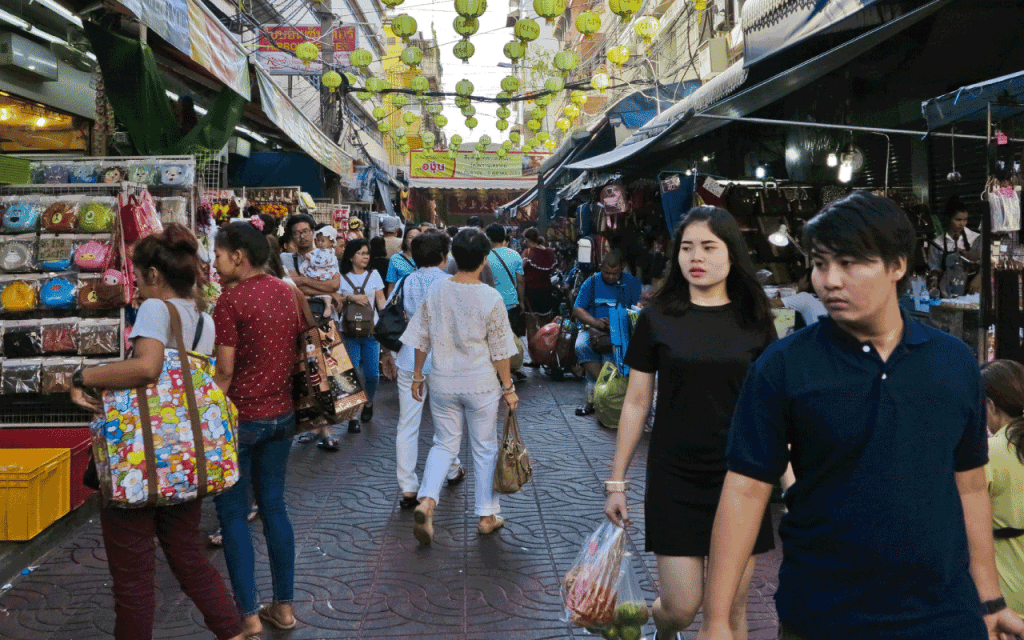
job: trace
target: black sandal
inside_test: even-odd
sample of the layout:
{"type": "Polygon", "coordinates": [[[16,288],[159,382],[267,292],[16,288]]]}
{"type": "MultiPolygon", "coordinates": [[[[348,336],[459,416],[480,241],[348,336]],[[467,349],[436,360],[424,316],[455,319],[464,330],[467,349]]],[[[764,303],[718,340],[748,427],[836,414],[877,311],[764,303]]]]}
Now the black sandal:
{"type": "Polygon", "coordinates": [[[304,444],[312,442],[316,440],[316,432],[304,432],[297,436],[296,441],[301,444],[304,444]]]}
{"type": "Polygon", "coordinates": [[[338,451],[338,441],[332,437],[327,437],[322,439],[317,443],[317,447],[322,450],[327,451],[334,452],[338,451]]]}
{"type": "Polygon", "coordinates": [[[594,414],[596,410],[593,403],[587,403],[585,406],[577,408],[575,411],[575,416],[586,416],[594,414]]]}
{"type": "Polygon", "coordinates": [[[413,509],[419,505],[419,500],[417,496],[409,497],[403,496],[400,500],[399,505],[401,509],[406,510],[413,509]]]}

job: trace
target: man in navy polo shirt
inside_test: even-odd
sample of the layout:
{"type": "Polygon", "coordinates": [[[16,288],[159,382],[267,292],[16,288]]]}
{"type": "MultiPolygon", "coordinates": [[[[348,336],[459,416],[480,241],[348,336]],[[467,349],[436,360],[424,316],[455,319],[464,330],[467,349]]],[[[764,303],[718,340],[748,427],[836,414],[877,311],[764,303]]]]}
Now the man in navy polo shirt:
{"type": "Polygon", "coordinates": [[[780,526],[784,552],[776,598],[781,638],[797,640],[960,640],[1009,639],[1024,632],[1024,624],[1002,601],[994,562],[991,513],[984,472],[987,455],[985,415],[976,356],[957,338],[919,324],[902,313],[896,299],[909,280],[907,265],[914,248],[914,230],[903,212],[890,200],[859,192],[831,205],[804,226],[804,245],[812,251],[814,286],[830,317],[770,346],[753,366],[737,404],[729,437],[727,475],[713,532],[702,640],[730,640],[729,610],[773,485],[792,461],[797,481],[787,493],[788,510],[780,526]]]}

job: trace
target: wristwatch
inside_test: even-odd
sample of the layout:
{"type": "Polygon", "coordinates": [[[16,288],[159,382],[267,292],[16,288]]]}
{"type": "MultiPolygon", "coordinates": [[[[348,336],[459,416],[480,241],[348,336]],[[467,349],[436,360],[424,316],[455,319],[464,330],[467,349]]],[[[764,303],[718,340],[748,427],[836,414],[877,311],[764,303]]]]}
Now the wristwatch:
{"type": "Polygon", "coordinates": [[[984,609],[984,615],[991,615],[999,612],[1008,607],[1004,597],[1000,597],[998,598],[982,602],[982,605],[984,609]]]}
{"type": "Polygon", "coordinates": [[[73,387],[78,388],[85,388],[83,373],[84,369],[79,369],[72,375],[71,379],[71,383],[73,387]]]}

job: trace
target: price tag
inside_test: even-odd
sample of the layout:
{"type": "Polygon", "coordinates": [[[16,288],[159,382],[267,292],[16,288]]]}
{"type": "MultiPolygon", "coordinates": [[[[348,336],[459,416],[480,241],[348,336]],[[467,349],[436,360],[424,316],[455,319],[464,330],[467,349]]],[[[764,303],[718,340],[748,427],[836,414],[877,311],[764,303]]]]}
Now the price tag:
{"type": "Polygon", "coordinates": [[[716,197],[721,198],[725,191],[725,187],[712,178],[708,176],[702,186],[706,190],[716,197]]]}
{"type": "Polygon", "coordinates": [[[1008,136],[1000,131],[996,131],[996,140],[998,145],[1007,145],[1009,141],[1008,136]]]}

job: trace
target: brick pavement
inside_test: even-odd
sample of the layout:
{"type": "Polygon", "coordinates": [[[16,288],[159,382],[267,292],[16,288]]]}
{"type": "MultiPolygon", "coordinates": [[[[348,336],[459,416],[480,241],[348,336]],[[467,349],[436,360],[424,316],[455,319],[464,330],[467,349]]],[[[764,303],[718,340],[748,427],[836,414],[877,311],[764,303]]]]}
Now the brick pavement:
{"type": "MultiPolygon", "coordinates": [[[[493,537],[479,537],[472,512],[473,471],[465,443],[461,457],[470,472],[466,483],[443,491],[435,522],[436,537],[432,548],[420,548],[411,535],[412,512],[398,509],[392,432],[398,410],[394,382],[381,385],[374,421],[356,436],[340,432],[341,452],[323,453],[310,444],[294,446],[286,495],[297,538],[295,612],[301,625],[291,632],[264,631],[263,638],[317,639],[392,638],[483,640],[499,634],[507,640],[589,637],[560,621],[559,579],[569,568],[583,539],[604,519],[601,480],[608,478],[616,434],[572,413],[584,393],[581,381],[554,382],[528,369],[529,381],[520,384],[520,424],[534,463],[535,477],[520,494],[501,498],[506,527],[493,537]]],[[[94,519],[42,559],[31,574],[19,577],[0,597],[0,638],[23,640],[98,640],[112,637],[113,615],[107,567],[98,524],[94,519]]],[[[210,639],[194,606],[181,592],[159,553],[156,638],[210,639]]],[[[775,639],[777,622],[772,598],[780,555],[777,551],[763,556],[749,596],[750,640],[775,639]]],[[[640,583],[649,599],[654,597],[657,572],[653,556],[642,552],[642,531],[636,530],[629,544],[640,558],[640,583]]],[[[645,437],[630,474],[635,486],[630,497],[634,521],[643,522],[641,495],[647,442],[645,437]]],[[[258,583],[265,598],[272,592],[259,520],[252,529],[258,546],[258,583]]],[[[421,434],[420,466],[426,455],[432,431],[428,410],[421,434]]],[[[212,504],[206,504],[203,524],[216,527],[212,504]]],[[[210,551],[216,565],[225,576],[223,553],[210,551]]],[[[696,636],[696,625],[682,635],[687,640],[696,636]]],[[[653,625],[646,626],[646,638],[653,636],[653,625]]]]}

